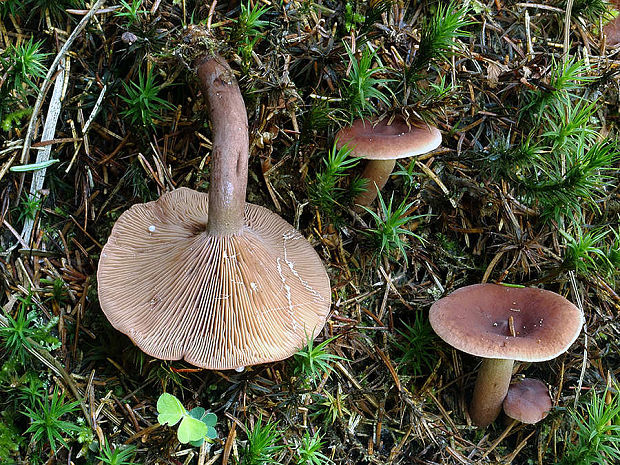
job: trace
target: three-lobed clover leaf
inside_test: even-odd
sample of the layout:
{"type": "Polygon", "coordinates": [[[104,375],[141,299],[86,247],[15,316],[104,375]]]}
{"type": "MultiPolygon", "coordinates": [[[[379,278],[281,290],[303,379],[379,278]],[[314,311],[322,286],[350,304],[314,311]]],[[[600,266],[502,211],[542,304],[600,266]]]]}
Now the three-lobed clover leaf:
{"type": "Polygon", "coordinates": [[[180,421],[177,432],[177,436],[180,442],[184,444],[189,443],[194,446],[200,447],[205,439],[211,440],[217,438],[217,433],[214,427],[217,421],[217,416],[212,413],[207,413],[203,407],[197,407],[187,412],[180,401],[174,396],[167,393],[163,393],[158,400],[157,404],[158,418],[158,422],[163,425],[167,424],[172,427],[180,421]]]}

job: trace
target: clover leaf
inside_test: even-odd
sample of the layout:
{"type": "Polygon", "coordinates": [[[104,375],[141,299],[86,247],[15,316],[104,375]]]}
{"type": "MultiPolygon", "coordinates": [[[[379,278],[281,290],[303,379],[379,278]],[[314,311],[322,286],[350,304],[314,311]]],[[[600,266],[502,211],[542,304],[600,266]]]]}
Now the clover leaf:
{"type": "Polygon", "coordinates": [[[185,444],[191,441],[198,441],[204,438],[209,427],[201,421],[188,415],[183,417],[178,429],[177,434],[178,438],[181,443],[185,444]]]}
{"type": "Polygon", "coordinates": [[[207,413],[203,407],[196,407],[189,412],[185,409],[179,400],[174,396],[164,392],[157,401],[158,420],[161,425],[166,424],[173,426],[180,421],[177,432],[177,436],[180,442],[184,444],[188,443],[199,448],[205,440],[211,440],[217,438],[217,433],[215,427],[217,420],[217,416],[212,413],[207,413]]]}
{"type": "MultiPolygon", "coordinates": [[[[214,427],[215,427],[217,420],[217,416],[211,412],[207,413],[204,408],[200,407],[196,407],[189,412],[190,416],[202,422],[207,426],[207,430],[204,437],[208,439],[214,439],[217,437],[217,433],[214,427]]],[[[199,440],[189,442],[193,445],[197,447],[201,446],[204,439],[203,437],[199,440]]]]}
{"type": "Polygon", "coordinates": [[[178,399],[174,396],[164,392],[159,398],[157,402],[158,422],[163,425],[166,424],[173,427],[186,414],[186,410],[178,399]]]}

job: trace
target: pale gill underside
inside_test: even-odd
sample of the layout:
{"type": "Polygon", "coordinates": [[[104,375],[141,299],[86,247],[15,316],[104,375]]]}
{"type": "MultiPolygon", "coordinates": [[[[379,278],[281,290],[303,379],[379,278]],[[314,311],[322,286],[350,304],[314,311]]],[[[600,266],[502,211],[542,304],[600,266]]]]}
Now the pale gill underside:
{"type": "Polygon", "coordinates": [[[213,369],[228,369],[284,359],[292,355],[323,327],[331,302],[329,280],[319,257],[309,243],[290,225],[277,215],[260,206],[246,204],[244,230],[236,236],[208,236],[204,230],[207,218],[207,195],[183,188],[164,195],[157,201],[134,206],[120,217],[102,253],[98,273],[99,295],[102,309],[115,328],[130,336],[137,346],[154,357],[170,360],[184,359],[193,365],[213,369]]]}

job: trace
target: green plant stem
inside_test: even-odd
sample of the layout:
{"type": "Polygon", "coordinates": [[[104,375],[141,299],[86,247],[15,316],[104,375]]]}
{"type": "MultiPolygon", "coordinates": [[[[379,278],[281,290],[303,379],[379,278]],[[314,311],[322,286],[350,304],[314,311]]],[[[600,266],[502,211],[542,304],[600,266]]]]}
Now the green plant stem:
{"type": "Polygon", "coordinates": [[[247,180],[247,169],[249,152],[248,123],[245,105],[232,70],[221,56],[214,55],[199,59],[197,69],[200,85],[207,103],[212,124],[213,139],[207,232],[214,235],[234,235],[243,228],[247,180]]]}
{"type": "Polygon", "coordinates": [[[390,160],[369,160],[362,174],[362,178],[367,179],[368,183],[365,191],[360,194],[356,197],[354,202],[358,205],[357,210],[362,211],[362,206],[370,206],[376,198],[378,193],[386,184],[396,164],[396,159],[390,160]]]}

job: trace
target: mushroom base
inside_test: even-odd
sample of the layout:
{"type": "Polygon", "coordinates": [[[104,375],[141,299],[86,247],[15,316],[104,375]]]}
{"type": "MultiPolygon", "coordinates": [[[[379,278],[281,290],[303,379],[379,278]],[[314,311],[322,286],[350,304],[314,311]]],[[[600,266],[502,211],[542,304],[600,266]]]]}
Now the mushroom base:
{"type": "Polygon", "coordinates": [[[184,188],[163,194],[157,201],[135,205],[121,215],[101,253],[97,275],[99,297],[102,310],[115,328],[129,336],[138,347],[151,356],[167,360],[185,359],[189,363],[203,368],[223,370],[282,360],[292,355],[318,334],[324,326],[331,304],[330,282],[319,256],[303,236],[277,214],[257,205],[245,204],[244,223],[241,234],[227,236],[209,233],[205,228],[210,216],[209,195],[184,188]]]}
{"type": "Polygon", "coordinates": [[[507,394],[511,379],[514,362],[513,360],[499,359],[484,359],[481,367],[479,371],[470,406],[469,413],[473,423],[480,427],[486,427],[496,419],[501,411],[503,402],[507,394]]]}

